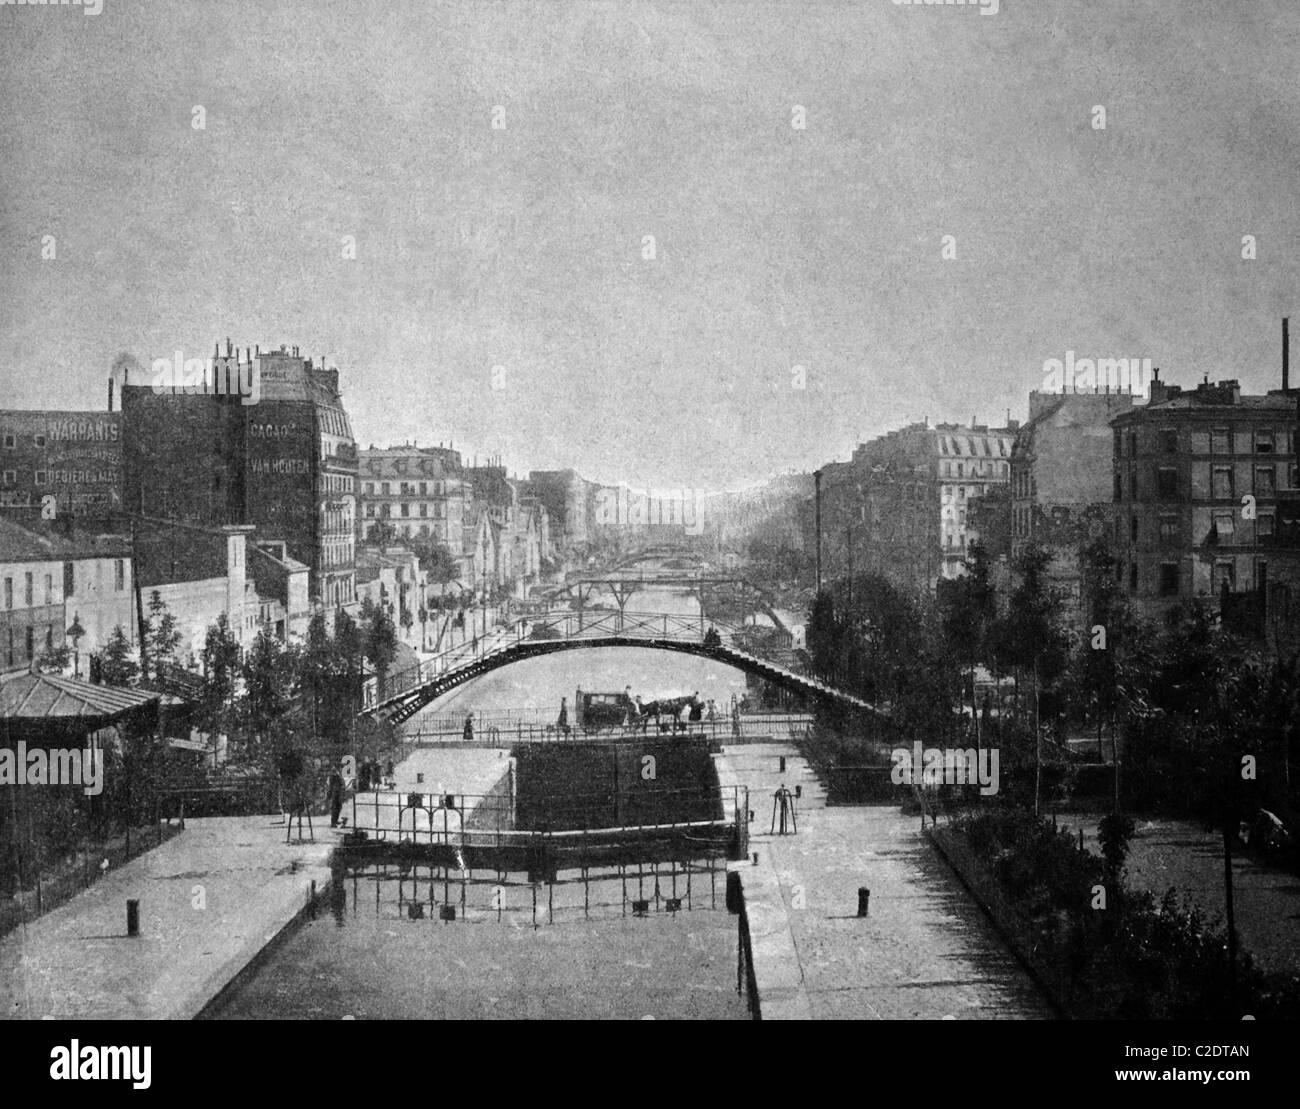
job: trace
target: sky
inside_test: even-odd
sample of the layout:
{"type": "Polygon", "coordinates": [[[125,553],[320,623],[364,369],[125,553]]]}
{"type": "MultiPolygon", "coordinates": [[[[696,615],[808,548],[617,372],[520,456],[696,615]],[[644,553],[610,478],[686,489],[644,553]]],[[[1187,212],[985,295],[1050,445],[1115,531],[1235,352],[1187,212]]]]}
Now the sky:
{"type": "Polygon", "coordinates": [[[1294,1],[1003,0],[994,16],[973,7],[904,6],[885,0],[649,3],[105,1],[97,16],[73,6],[0,8],[0,407],[102,408],[114,357],[207,357],[216,341],[294,347],[337,367],[358,443],[452,442],[470,456],[499,455],[512,472],[572,466],[594,480],[660,488],[726,489],[847,457],[856,443],[916,419],[997,422],[1021,416],[1053,357],[1149,357],[1173,383],[1237,377],[1249,392],[1280,386],[1281,316],[1300,313],[1300,5],[1294,1]]]}

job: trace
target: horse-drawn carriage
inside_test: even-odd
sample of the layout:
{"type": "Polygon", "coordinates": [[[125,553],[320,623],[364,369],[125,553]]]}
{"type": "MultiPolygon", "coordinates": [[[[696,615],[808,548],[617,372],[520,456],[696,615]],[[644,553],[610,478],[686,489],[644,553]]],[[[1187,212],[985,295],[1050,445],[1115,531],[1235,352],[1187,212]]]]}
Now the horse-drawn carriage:
{"type": "Polygon", "coordinates": [[[699,721],[703,718],[704,703],[694,694],[661,697],[648,701],[635,700],[627,691],[620,693],[586,692],[578,688],[575,699],[577,725],[582,732],[588,734],[611,730],[637,730],[645,734],[652,729],[658,732],[686,730],[689,721],[699,721]]]}

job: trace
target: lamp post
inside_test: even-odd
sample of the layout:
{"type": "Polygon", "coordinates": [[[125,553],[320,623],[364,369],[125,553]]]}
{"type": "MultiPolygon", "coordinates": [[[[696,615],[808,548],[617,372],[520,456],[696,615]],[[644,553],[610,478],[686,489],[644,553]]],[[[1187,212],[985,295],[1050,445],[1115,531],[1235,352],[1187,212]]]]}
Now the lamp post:
{"type": "Polygon", "coordinates": [[[78,614],[74,613],[74,619],[72,623],[68,628],[66,632],[67,637],[71,638],[73,642],[74,656],[74,677],[79,677],[79,652],[78,648],[79,640],[86,633],[80,623],[78,614]]]}
{"type": "Polygon", "coordinates": [[[485,530],[482,540],[482,581],[483,579],[481,602],[482,626],[482,638],[486,639],[487,624],[486,619],[487,597],[487,569],[488,549],[487,534],[485,530]]]}

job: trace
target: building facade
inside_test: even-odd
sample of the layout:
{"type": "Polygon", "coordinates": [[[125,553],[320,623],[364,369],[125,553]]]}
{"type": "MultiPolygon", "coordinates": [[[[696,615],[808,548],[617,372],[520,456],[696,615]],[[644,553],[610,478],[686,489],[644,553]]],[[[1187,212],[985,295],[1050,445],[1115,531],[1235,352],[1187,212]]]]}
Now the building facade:
{"type": "Polygon", "coordinates": [[[465,505],[470,495],[459,453],[450,449],[410,445],[380,449],[370,448],[359,453],[359,498],[358,533],[363,542],[368,540],[370,528],[383,522],[393,527],[395,535],[407,539],[422,539],[445,545],[454,558],[460,554],[465,505]]]}
{"type": "Polygon", "coordinates": [[[122,430],[120,413],[0,410],[0,513],[20,521],[39,518],[45,498],[52,496],[56,514],[81,518],[104,518],[121,509],[122,483],[122,430]]]}
{"type": "Polygon", "coordinates": [[[1156,380],[1152,383],[1149,403],[1112,420],[1112,472],[1113,538],[1119,561],[1116,574],[1141,612],[1155,616],[1194,598],[1216,599],[1226,608],[1253,609],[1258,631],[1274,618],[1290,621],[1300,585],[1300,537],[1297,533],[1296,394],[1280,390],[1253,396],[1243,395],[1237,381],[1204,382],[1189,391],[1156,380]]]}
{"type": "Polygon", "coordinates": [[[118,535],[102,535],[71,528],[27,528],[0,517],[0,671],[27,669],[46,650],[67,646],[75,652],[76,669],[86,674],[85,658],[103,649],[117,626],[121,626],[129,641],[136,643],[130,540],[118,535]]]}
{"type": "Polygon", "coordinates": [[[355,567],[357,451],[339,389],[338,370],[316,367],[295,348],[263,352],[258,348],[235,350],[227,340],[225,355],[218,348],[210,362],[208,382],[257,381],[251,397],[236,390],[158,390],[153,383],[124,382],[122,389],[124,500],[128,512],[210,526],[255,525],[259,541],[282,545],[287,557],[308,567],[311,599],[327,610],[356,608],[355,567]]]}
{"type": "Polygon", "coordinates": [[[948,424],[929,425],[928,421],[907,426],[858,446],[848,463],[834,463],[822,469],[822,541],[824,570],[879,573],[902,586],[932,590],[940,578],[949,579],[962,575],[971,543],[979,536],[968,516],[974,500],[1009,482],[1011,453],[1017,422],[1002,428],[948,424]]]}

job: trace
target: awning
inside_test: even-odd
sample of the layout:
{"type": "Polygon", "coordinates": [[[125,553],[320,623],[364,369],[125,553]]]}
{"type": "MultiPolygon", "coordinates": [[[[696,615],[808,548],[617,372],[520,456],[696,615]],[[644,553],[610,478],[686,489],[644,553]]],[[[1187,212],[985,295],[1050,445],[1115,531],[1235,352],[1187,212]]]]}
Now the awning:
{"type": "Polygon", "coordinates": [[[0,680],[0,718],[12,721],[30,721],[56,719],[74,719],[88,722],[107,722],[159,701],[160,695],[156,693],[89,683],[80,679],[45,673],[24,672],[0,680]]]}

